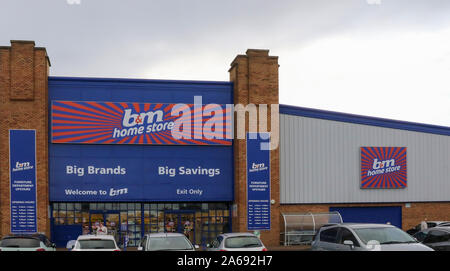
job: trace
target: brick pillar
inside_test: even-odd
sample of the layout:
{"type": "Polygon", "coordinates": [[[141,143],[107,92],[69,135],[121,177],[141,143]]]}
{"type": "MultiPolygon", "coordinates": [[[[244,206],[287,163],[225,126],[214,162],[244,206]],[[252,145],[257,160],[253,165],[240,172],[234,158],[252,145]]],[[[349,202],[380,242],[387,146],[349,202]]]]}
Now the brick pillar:
{"type": "MultiPolygon", "coordinates": [[[[257,106],[261,104],[266,104],[270,110],[270,105],[279,103],[278,70],[278,57],[269,56],[269,50],[262,50],[248,49],[245,55],[238,55],[232,63],[229,71],[230,75],[230,79],[234,84],[234,101],[235,105],[240,104],[244,105],[253,104],[257,106]]],[[[235,199],[234,206],[236,207],[233,212],[233,232],[243,232],[247,231],[247,209],[246,150],[246,139],[236,139],[236,131],[235,133],[234,147],[235,185],[235,199]]],[[[275,200],[275,204],[271,204],[271,231],[261,231],[261,238],[266,246],[276,246],[280,244],[280,218],[279,163],[279,149],[271,150],[271,199],[275,200]]],[[[245,128],[246,131],[257,131],[258,123],[254,121],[249,122],[247,118],[245,128]]],[[[267,130],[271,132],[271,114],[269,109],[267,120],[267,130]]],[[[273,128],[278,130],[278,125],[273,128]]],[[[276,122],[279,122],[278,116],[276,122]]]]}
{"type": "Polygon", "coordinates": [[[50,224],[48,214],[49,199],[48,194],[48,76],[50,63],[45,48],[36,48],[34,41],[11,41],[11,46],[0,46],[0,164],[0,234],[4,236],[10,233],[10,188],[9,165],[9,129],[36,129],[36,135],[37,204],[37,220],[38,231],[50,235],[50,224]]]}

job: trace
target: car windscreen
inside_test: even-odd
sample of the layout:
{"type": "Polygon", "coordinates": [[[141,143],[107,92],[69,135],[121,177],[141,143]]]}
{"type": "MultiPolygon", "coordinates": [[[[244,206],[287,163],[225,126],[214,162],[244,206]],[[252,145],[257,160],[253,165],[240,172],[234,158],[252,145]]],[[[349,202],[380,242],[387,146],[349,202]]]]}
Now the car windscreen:
{"type": "Polygon", "coordinates": [[[226,238],[225,243],[225,247],[228,248],[244,248],[261,247],[262,243],[260,242],[259,238],[251,236],[239,236],[235,237],[230,237],[226,238]]]}
{"type": "Polygon", "coordinates": [[[114,241],[113,240],[97,239],[87,239],[85,240],[80,240],[78,241],[80,250],[81,249],[116,249],[116,246],[114,241]]]}
{"type": "Polygon", "coordinates": [[[7,239],[3,239],[0,243],[0,247],[5,247],[24,248],[31,248],[40,247],[40,240],[32,238],[5,238],[7,239]]]}
{"type": "Polygon", "coordinates": [[[190,242],[183,236],[177,237],[179,236],[175,237],[153,237],[149,238],[147,242],[148,244],[148,250],[154,251],[159,250],[192,250],[193,248],[190,242]]]}
{"type": "Polygon", "coordinates": [[[355,233],[356,233],[363,243],[367,244],[368,242],[373,240],[377,241],[381,244],[389,244],[412,243],[418,242],[412,237],[398,228],[390,227],[383,227],[379,228],[366,228],[354,229],[355,233]]]}

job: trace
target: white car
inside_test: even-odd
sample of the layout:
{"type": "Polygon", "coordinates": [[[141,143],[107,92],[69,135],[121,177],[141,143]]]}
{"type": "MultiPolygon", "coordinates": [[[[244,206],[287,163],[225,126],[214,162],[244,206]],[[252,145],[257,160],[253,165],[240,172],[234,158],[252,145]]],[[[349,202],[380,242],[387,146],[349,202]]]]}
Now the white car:
{"type": "Polygon", "coordinates": [[[108,235],[80,235],[75,242],[73,240],[68,242],[68,249],[71,249],[71,251],[121,251],[116,242],[114,236],[108,235]]]}
{"type": "Polygon", "coordinates": [[[207,245],[207,250],[210,251],[268,251],[260,239],[255,235],[251,233],[244,232],[242,233],[230,233],[220,234],[212,243],[207,245]]]}

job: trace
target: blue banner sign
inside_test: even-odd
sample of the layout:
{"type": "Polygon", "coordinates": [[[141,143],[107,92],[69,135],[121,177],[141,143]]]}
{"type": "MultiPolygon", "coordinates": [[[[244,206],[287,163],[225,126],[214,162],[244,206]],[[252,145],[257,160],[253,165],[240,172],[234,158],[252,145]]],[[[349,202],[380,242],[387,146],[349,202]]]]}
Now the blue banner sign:
{"type": "Polygon", "coordinates": [[[81,148],[77,145],[51,145],[50,172],[50,201],[106,201],[110,202],[119,201],[233,201],[233,194],[232,148],[227,147],[199,146],[169,146],[103,145],[85,145],[81,148]]]}
{"type": "Polygon", "coordinates": [[[269,133],[247,133],[247,226],[248,230],[270,230],[270,199],[270,150],[267,148],[270,142],[269,133]]]}
{"type": "Polygon", "coordinates": [[[36,184],[36,130],[9,130],[10,164],[10,190],[11,224],[11,233],[33,233],[37,232],[36,184]]]}

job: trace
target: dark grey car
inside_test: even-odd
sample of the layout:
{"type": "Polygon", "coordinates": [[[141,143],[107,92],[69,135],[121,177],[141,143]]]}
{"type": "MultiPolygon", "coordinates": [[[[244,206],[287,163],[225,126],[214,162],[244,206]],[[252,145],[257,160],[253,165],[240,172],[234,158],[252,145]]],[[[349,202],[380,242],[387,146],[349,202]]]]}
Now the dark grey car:
{"type": "Polygon", "coordinates": [[[417,232],[414,236],[418,241],[438,251],[450,251],[450,227],[435,227],[433,228],[427,229],[423,231],[417,232]]]}
{"type": "Polygon", "coordinates": [[[408,234],[394,226],[383,224],[340,224],[327,227],[322,227],[317,234],[312,244],[311,249],[317,251],[323,250],[326,251],[431,251],[434,250],[420,243],[408,234]]]}
{"type": "MultiPolygon", "coordinates": [[[[427,224],[427,228],[440,227],[444,227],[450,226],[450,222],[448,221],[427,221],[426,224],[427,224]]],[[[407,233],[413,236],[417,233],[421,231],[421,225],[420,223],[413,228],[412,228],[406,231],[407,233]]]]}

